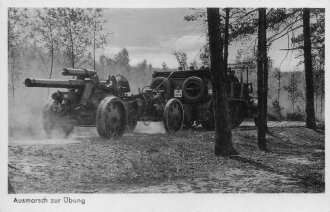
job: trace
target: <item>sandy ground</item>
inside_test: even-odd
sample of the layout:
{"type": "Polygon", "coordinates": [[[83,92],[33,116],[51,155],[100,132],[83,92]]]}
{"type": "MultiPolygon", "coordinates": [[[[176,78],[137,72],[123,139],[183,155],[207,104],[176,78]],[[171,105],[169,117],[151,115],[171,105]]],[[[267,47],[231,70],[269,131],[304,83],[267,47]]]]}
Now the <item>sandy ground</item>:
{"type": "Polygon", "coordinates": [[[9,176],[14,188],[17,193],[173,193],[192,192],[213,193],[217,192],[226,193],[248,192],[267,193],[287,192],[292,193],[315,193],[324,192],[324,133],[306,129],[302,122],[272,122],[268,124],[270,132],[267,136],[269,152],[258,151],[256,137],[256,129],[252,121],[246,121],[238,128],[233,130],[233,142],[240,155],[228,158],[214,157],[213,153],[214,143],[214,132],[203,131],[199,128],[192,130],[184,130],[172,135],[167,135],[160,123],[139,123],[134,133],[126,133],[122,138],[115,140],[103,140],[99,138],[94,128],[76,128],[68,138],[45,139],[45,135],[31,138],[24,137],[18,138],[9,138],[9,164],[18,169],[9,168],[9,176]]]}

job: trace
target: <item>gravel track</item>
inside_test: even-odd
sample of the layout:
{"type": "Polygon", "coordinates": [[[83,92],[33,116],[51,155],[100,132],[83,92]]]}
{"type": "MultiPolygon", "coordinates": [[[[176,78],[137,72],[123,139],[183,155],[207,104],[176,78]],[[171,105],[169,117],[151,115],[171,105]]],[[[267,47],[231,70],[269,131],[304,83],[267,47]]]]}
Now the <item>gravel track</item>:
{"type": "Polygon", "coordinates": [[[214,132],[207,132],[200,129],[192,130],[184,130],[174,135],[164,134],[161,127],[138,125],[139,133],[129,133],[117,140],[103,140],[99,138],[93,128],[76,129],[72,135],[66,139],[22,138],[10,138],[9,145],[9,163],[19,170],[8,168],[10,179],[17,193],[180,193],[184,192],[211,193],[235,193],[239,192],[276,193],[280,192],[293,193],[315,193],[324,192],[324,133],[310,130],[302,127],[303,123],[270,123],[270,132],[267,136],[269,152],[258,151],[256,140],[256,128],[247,122],[237,129],[233,130],[233,142],[240,155],[228,158],[214,157],[213,152],[214,142],[214,132]],[[155,129],[156,134],[140,133],[147,132],[147,127],[155,129]]]}

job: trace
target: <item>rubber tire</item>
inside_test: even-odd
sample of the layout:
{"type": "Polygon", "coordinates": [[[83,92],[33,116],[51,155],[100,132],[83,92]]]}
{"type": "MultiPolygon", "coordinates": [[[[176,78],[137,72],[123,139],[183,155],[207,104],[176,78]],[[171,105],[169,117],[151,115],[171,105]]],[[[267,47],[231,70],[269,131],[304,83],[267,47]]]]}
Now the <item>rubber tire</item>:
{"type": "Polygon", "coordinates": [[[163,119],[164,129],[165,127],[166,132],[170,134],[178,131],[182,129],[184,121],[184,109],[182,104],[178,99],[174,98],[171,98],[166,104],[164,108],[163,119]],[[179,104],[179,107],[181,118],[179,125],[179,127],[175,128],[176,129],[171,128],[169,120],[169,114],[171,105],[177,103],[179,104]]]}
{"type": "Polygon", "coordinates": [[[171,83],[167,78],[163,77],[157,77],[153,79],[150,85],[151,90],[152,89],[157,89],[166,91],[165,92],[165,98],[168,99],[172,98],[173,97],[173,93],[171,87],[171,83]],[[160,86],[159,86],[162,82],[164,85],[160,86]],[[161,89],[162,87],[163,87],[163,89],[161,89]],[[164,87],[163,86],[165,86],[165,89],[164,87]]]}
{"type": "Polygon", "coordinates": [[[96,114],[96,128],[98,133],[100,137],[108,139],[109,138],[117,138],[121,137],[124,133],[126,128],[126,113],[125,108],[123,104],[118,97],[111,96],[103,99],[99,105],[96,114]],[[112,132],[108,125],[108,121],[107,119],[109,111],[108,112],[107,108],[109,104],[117,104],[118,107],[119,105],[120,118],[120,125],[117,131],[116,132],[112,132]]]}
{"type": "Polygon", "coordinates": [[[182,94],[184,98],[185,102],[194,103],[200,101],[202,97],[203,98],[205,93],[207,89],[206,85],[201,78],[193,76],[188,78],[183,82],[182,87],[182,94]],[[190,96],[187,91],[187,85],[192,82],[198,83],[200,88],[196,96],[190,96]]]}

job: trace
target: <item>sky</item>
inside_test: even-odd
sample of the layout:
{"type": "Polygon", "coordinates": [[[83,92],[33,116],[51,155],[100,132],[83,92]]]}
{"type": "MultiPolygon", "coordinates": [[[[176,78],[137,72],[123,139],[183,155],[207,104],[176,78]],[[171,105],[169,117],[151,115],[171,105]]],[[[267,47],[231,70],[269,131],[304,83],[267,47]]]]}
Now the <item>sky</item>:
{"type": "MultiPolygon", "coordinates": [[[[170,68],[177,68],[178,66],[176,59],[171,53],[175,50],[181,50],[186,52],[188,57],[188,64],[195,59],[199,65],[199,54],[206,42],[206,30],[200,22],[188,22],[183,20],[184,16],[195,12],[190,8],[152,9],[126,9],[113,9],[106,9],[104,16],[108,22],[108,28],[112,33],[108,46],[101,50],[99,50],[99,54],[103,54],[107,56],[112,57],[122,49],[125,48],[129,51],[130,64],[135,65],[143,61],[144,59],[155,67],[160,67],[164,61],[170,68]]],[[[285,58],[286,52],[278,49],[287,48],[287,39],[285,38],[274,43],[269,51],[269,55],[273,61],[274,67],[279,67],[282,60],[285,58]]],[[[294,70],[297,63],[298,62],[290,52],[287,57],[282,63],[281,70],[286,71],[290,71],[294,70]]],[[[237,50],[245,47],[240,44],[231,44],[229,47],[229,62],[233,62],[236,56],[237,50]]]]}

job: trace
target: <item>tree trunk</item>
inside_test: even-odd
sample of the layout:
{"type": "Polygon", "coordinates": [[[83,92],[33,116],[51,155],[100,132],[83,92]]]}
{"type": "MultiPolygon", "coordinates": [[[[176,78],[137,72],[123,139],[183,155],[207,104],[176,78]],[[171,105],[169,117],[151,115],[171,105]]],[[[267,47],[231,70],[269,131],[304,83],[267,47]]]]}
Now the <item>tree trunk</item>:
{"type": "Polygon", "coordinates": [[[229,112],[227,96],[224,77],[226,72],[223,61],[222,48],[223,47],[221,37],[218,35],[221,35],[220,26],[220,16],[218,8],[207,8],[208,30],[209,36],[210,56],[212,75],[213,93],[213,97],[215,123],[215,155],[227,156],[231,155],[238,154],[234,148],[232,144],[232,140],[231,125],[229,116],[229,112]]]}
{"type": "Polygon", "coordinates": [[[14,83],[15,79],[14,81],[15,71],[15,63],[16,61],[14,56],[12,66],[11,80],[12,86],[12,93],[13,107],[15,107],[15,85],[14,83]]]}
{"type": "Polygon", "coordinates": [[[95,31],[94,29],[94,33],[93,42],[94,40],[93,47],[93,66],[95,71],[96,69],[96,60],[95,55],[96,49],[96,45],[95,41],[96,43],[95,38],[95,31]]]}
{"type": "Polygon", "coordinates": [[[72,35],[71,26],[70,29],[70,35],[71,49],[71,64],[73,69],[75,65],[74,56],[74,43],[72,35]]]}
{"type": "Polygon", "coordinates": [[[280,97],[281,83],[280,84],[281,77],[281,73],[279,73],[278,80],[278,103],[280,107],[280,97]]]}
{"type": "Polygon", "coordinates": [[[8,176],[8,194],[14,194],[15,192],[13,187],[10,181],[10,180],[8,176]]]}
{"type": "MultiPolygon", "coordinates": [[[[224,10],[226,11],[225,24],[225,36],[224,41],[225,39],[224,48],[224,62],[225,70],[227,70],[228,66],[228,56],[229,52],[228,54],[229,42],[229,14],[230,10],[231,9],[227,8],[224,10]]],[[[227,71],[226,72],[227,74],[227,71]]]]}
{"type": "Polygon", "coordinates": [[[304,8],[303,11],[303,23],[304,45],[304,59],[305,71],[306,93],[306,127],[312,129],[316,129],[315,115],[314,104],[314,95],[313,76],[311,48],[311,44],[310,23],[310,9],[308,8],[304,8]]]}
{"type": "Polygon", "coordinates": [[[318,105],[317,96],[314,97],[315,109],[315,113],[318,114],[318,105]]]}
{"type": "Polygon", "coordinates": [[[322,92],[321,97],[320,103],[321,111],[321,116],[323,116],[323,103],[324,95],[322,92]]]}
{"type": "MultiPolygon", "coordinates": [[[[53,68],[54,58],[54,41],[52,41],[51,44],[51,64],[50,68],[49,79],[51,79],[52,75],[53,68]]],[[[48,87],[47,92],[47,98],[49,94],[49,90],[50,90],[48,87]]]]}
{"type": "Polygon", "coordinates": [[[258,130],[258,146],[260,150],[267,151],[266,140],[266,109],[265,111],[266,97],[265,99],[266,94],[265,79],[267,75],[265,72],[267,71],[267,63],[266,30],[266,8],[259,8],[258,11],[259,15],[258,22],[258,63],[257,78],[258,84],[257,88],[258,98],[258,122],[257,126],[258,130]]]}
{"type": "Polygon", "coordinates": [[[264,38],[265,42],[262,55],[263,53],[264,62],[263,60],[264,66],[263,64],[264,70],[264,96],[263,94],[264,100],[264,107],[265,121],[264,123],[265,127],[265,131],[268,132],[267,120],[268,112],[267,114],[268,108],[267,109],[268,101],[268,69],[269,69],[268,65],[267,48],[266,31],[267,27],[266,24],[266,13],[264,14],[265,26],[265,31],[264,38]]]}
{"type": "Polygon", "coordinates": [[[292,113],[294,113],[294,107],[295,105],[293,101],[292,106],[292,113]]]}
{"type": "Polygon", "coordinates": [[[52,76],[53,67],[54,59],[54,45],[52,40],[51,49],[51,64],[49,78],[50,80],[52,76]]]}

